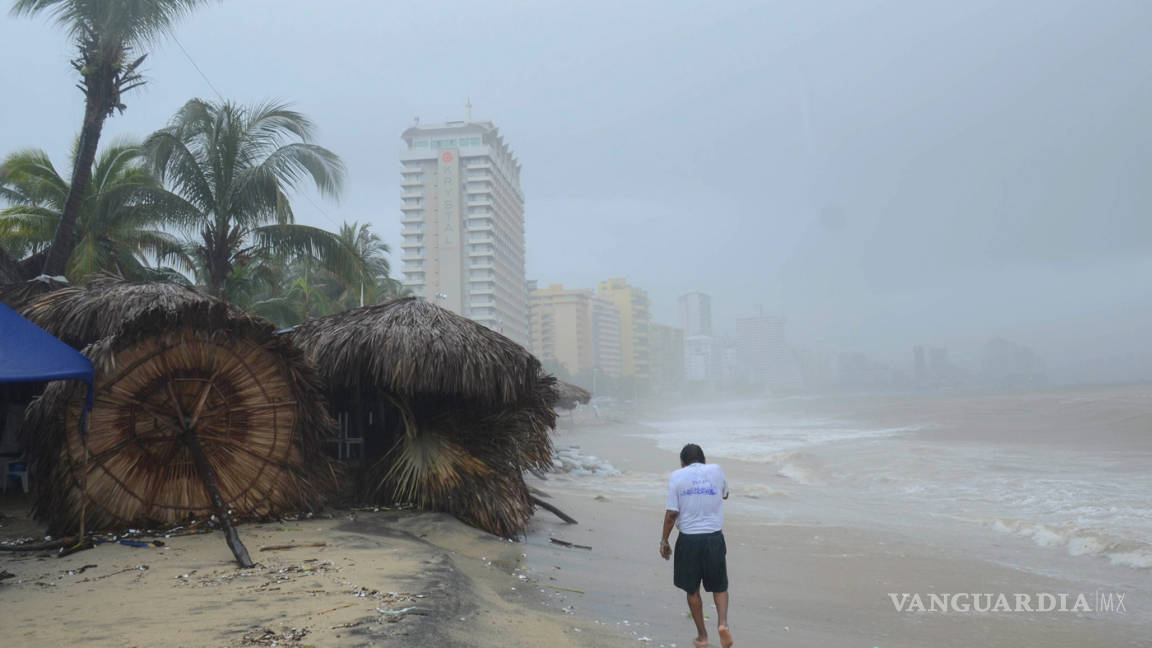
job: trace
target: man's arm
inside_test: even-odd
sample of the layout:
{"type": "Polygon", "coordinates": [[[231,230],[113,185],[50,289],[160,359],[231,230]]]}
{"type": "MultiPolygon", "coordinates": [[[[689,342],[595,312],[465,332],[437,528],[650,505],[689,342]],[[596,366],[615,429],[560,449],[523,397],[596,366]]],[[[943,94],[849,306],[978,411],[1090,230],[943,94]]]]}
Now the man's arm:
{"type": "Polygon", "coordinates": [[[678,516],[678,511],[670,510],[666,510],[663,524],[662,537],[660,543],[660,555],[667,561],[671,556],[671,548],[669,544],[669,536],[678,516]]]}

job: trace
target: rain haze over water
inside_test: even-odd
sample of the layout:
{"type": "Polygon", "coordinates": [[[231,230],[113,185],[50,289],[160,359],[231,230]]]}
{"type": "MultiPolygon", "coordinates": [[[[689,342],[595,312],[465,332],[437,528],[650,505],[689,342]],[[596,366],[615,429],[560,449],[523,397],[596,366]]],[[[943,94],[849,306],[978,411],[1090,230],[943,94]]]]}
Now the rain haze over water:
{"type": "MultiPolygon", "coordinates": [[[[718,330],[729,331],[734,318],[765,312],[786,317],[792,344],[828,352],[861,351],[892,365],[906,366],[911,344],[945,345],[959,361],[973,363],[987,339],[1003,337],[1035,349],[1057,383],[1149,379],[1152,302],[1146,277],[1152,275],[1152,186],[1142,178],[1152,159],[1147,115],[1152,111],[1152,81],[1142,71],[1152,49],[1146,37],[1152,10],[1145,2],[955,3],[896,2],[555,3],[290,3],[252,0],[208,5],[181,22],[174,40],[157,46],[145,66],[151,83],[131,97],[126,114],[109,119],[107,136],[144,134],[160,127],[189,96],[255,101],[274,97],[290,100],[320,126],[319,139],[348,163],[349,181],[342,203],[296,201],[300,221],[330,227],[342,219],[368,221],[399,251],[398,134],[418,116],[428,123],[463,118],[469,98],[476,118],[496,121],[523,163],[529,279],[591,287],[608,276],[625,276],[651,293],[655,321],[677,324],[676,297],[692,289],[711,293],[718,330]]],[[[71,47],[46,20],[0,20],[0,37],[23,61],[0,72],[15,101],[4,102],[0,151],[42,146],[57,160],[65,160],[78,124],[81,94],[62,81],[71,47]]]]}

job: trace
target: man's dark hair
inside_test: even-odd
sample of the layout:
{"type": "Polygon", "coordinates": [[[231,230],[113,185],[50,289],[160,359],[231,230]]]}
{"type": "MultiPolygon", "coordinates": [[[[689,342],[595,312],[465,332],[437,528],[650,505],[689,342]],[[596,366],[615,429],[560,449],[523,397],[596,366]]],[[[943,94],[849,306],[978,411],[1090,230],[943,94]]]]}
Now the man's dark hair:
{"type": "Polygon", "coordinates": [[[682,464],[686,466],[695,463],[706,463],[706,459],[701,447],[696,444],[689,443],[683,447],[680,453],[680,459],[682,464]]]}

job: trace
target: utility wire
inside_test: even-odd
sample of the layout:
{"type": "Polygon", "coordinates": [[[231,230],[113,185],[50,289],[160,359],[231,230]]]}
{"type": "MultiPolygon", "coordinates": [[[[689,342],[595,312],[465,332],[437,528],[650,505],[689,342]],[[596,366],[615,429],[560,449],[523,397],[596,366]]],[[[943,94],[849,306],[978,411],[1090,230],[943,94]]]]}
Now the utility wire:
{"type": "Polygon", "coordinates": [[[176,37],[175,34],[170,34],[173,40],[193,67],[200,75],[207,84],[216,94],[221,101],[224,101],[224,97],[203,71],[197,64],[188,52],[176,37]]]}
{"type": "MultiPolygon", "coordinates": [[[[222,102],[226,99],[198,65],[186,49],[174,34],[170,34],[172,38],[192,66],[199,74],[206,83],[215,93],[222,102]]],[[[306,193],[302,191],[297,191],[296,194],[303,197],[323,216],[331,223],[339,228],[339,223],[322,208],[306,193]]]]}

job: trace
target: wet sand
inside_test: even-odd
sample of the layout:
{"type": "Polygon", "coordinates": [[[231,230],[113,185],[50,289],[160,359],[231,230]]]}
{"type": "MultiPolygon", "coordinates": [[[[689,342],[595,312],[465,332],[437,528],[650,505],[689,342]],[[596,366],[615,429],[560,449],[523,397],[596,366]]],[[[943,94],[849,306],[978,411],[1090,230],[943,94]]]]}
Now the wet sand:
{"type": "MultiPolygon", "coordinates": [[[[1093,592],[1085,582],[1041,575],[974,554],[952,543],[935,541],[915,527],[884,529],[869,525],[795,523],[787,512],[791,498],[762,484],[781,480],[761,464],[722,459],[734,491],[725,515],[731,590],[730,624],[740,646],[760,646],[1007,647],[1131,647],[1152,645],[1149,626],[1135,614],[1051,612],[917,613],[896,611],[888,593],[1021,592],[1093,592]],[[781,503],[778,512],[764,514],[764,501],[781,503]]],[[[579,520],[579,525],[565,525],[542,512],[534,519],[526,565],[533,576],[585,593],[557,592],[553,604],[592,619],[592,627],[606,626],[652,639],[651,645],[691,646],[692,628],[682,594],[671,584],[671,565],[657,557],[666,475],[679,464],[674,453],[661,450],[636,425],[577,426],[562,431],[558,444],[579,446],[582,453],[609,459],[622,475],[602,477],[555,475],[532,484],[554,495],[552,502],[579,520]],[[594,547],[591,551],[552,546],[550,536],[594,547]]],[[[1127,610],[1148,609],[1152,601],[1128,596],[1127,610]]],[[[719,645],[712,625],[713,645],[719,645]]],[[[706,596],[706,612],[713,608],[706,596]]]]}
{"type": "MultiPolygon", "coordinates": [[[[259,646],[386,646],[443,647],[632,646],[636,641],[607,629],[572,632],[565,614],[546,608],[530,589],[515,589],[522,546],[470,529],[447,515],[400,512],[359,512],[328,519],[241,526],[241,535],[259,566],[248,571],[236,568],[219,533],[170,538],[164,548],[134,548],[110,543],[62,558],[0,553],[0,568],[17,576],[0,582],[0,642],[5,647],[64,645],[146,647],[259,646]],[[260,552],[265,545],[327,543],[323,546],[260,552]]],[[[11,519],[1,533],[19,530],[11,519]]]]}

